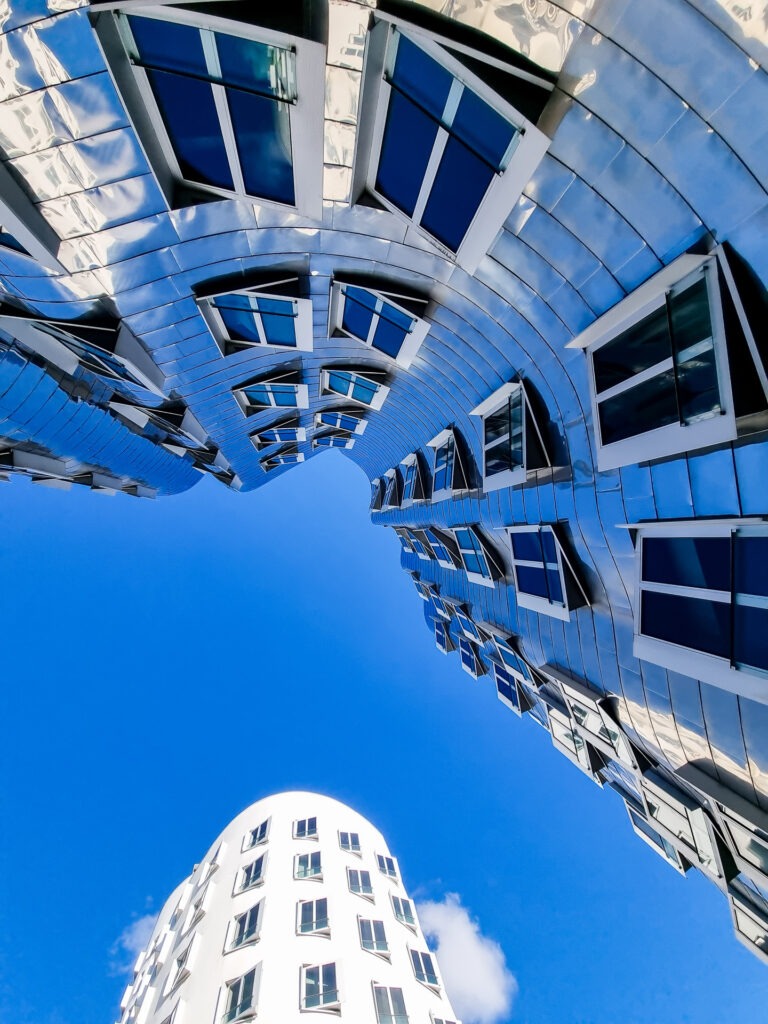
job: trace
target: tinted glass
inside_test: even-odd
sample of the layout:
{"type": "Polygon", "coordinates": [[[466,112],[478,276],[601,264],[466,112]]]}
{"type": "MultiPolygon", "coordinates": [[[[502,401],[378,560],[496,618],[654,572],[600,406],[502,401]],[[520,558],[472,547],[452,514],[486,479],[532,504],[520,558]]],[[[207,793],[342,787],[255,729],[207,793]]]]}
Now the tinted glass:
{"type": "Polygon", "coordinates": [[[511,427],[510,420],[510,406],[508,402],[503,407],[497,411],[487,416],[484,421],[484,437],[486,446],[501,438],[509,435],[511,427]]]}
{"type": "Polygon", "coordinates": [[[735,564],[734,587],[735,593],[768,596],[768,536],[752,536],[736,535],[734,539],[734,560],[735,564]]]}
{"type": "Polygon", "coordinates": [[[465,88],[463,92],[455,115],[453,119],[451,129],[461,140],[495,169],[500,169],[502,159],[507,150],[516,130],[507,120],[469,89],[465,88]]]}
{"type": "Polygon", "coordinates": [[[283,406],[292,407],[296,405],[297,398],[294,386],[290,385],[275,385],[272,389],[272,393],[274,398],[275,404],[279,406],[283,406]]]}
{"type": "Polygon", "coordinates": [[[507,471],[511,471],[518,468],[519,464],[513,455],[512,451],[506,443],[500,443],[485,452],[485,472],[486,476],[490,476],[507,471]]]}
{"type": "Polygon", "coordinates": [[[703,275],[697,282],[678,292],[670,293],[667,298],[674,351],[679,355],[683,355],[687,349],[703,341],[710,340],[712,336],[712,329],[706,280],[703,275]]]}
{"type": "Polygon", "coordinates": [[[244,393],[249,402],[254,405],[270,405],[270,391],[265,385],[257,385],[244,389],[244,393]]]}
{"type": "Polygon", "coordinates": [[[393,358],[397,357],[407,335],[407,330],[405,330],[388,319],[380,318],[372,342],[373,348],[383,352],[393,358]]]}
{"type": "Polygon", "coordinates": [[[438,125],[400,93],[393,91],[390,98],[382,144],[375,189],[410,217],[413,213],[436,136],[438,125]]]}
{"type": "Polygon", "coordinates": [[[234,186],[211,87],[208,83],[174,74],[152,71],[147,74],[183,176],[187,180],[231,190],[234,186]]]}
{"type": "Polygon", "coordinates": [[[357,378],[354,384],[351,397],[366,404],[370,404],[378,390],[378,385],[363,379],[357,378]]]}
{"type": "Polygon", "coordinates": [[[557,564],[558,560],[557,551],[557,547],[554,535],[552,531],[548,529],[542,529],[540,532],[540,539],[545,562],[552,564],[557,564]]]}
{"type": "Polygon", "coordinates": [[[267,343],[279,345],[292,346],[296,345],[295,324],[293,316],[264,313],[262,317],[262,323],[267,343]]]}
{"type": "Polygon", "coordinates": [[[601,438],[603,444],[610,444],[667,425],[680,422],[676,393],[674,373],[669,370],[612,398],[601,401],[598,406],[601,438]]]}
{"type": "Polygon", "coordinates": [[[163,69],[196,75],[207,76],[208,72],[199,29],[194,27],[161,20],[129,16],[128,21],[142,62],[163,69]]]}
{"type": "Polygon", "coordinates": [[[455,138],[450,138],[444,151],[421,221],[422,226],[452,251],[457,251],[471,223],[494,176],[492,169],[455,138]]]}
{"type": "Polygon", "coordinates": [[[347,288],[345,294],[345,300],[342,321],[342,328],[361,340],[366,341],[369,333],[374,313],[375,298],[363,290],[354,288],[347,288]]]}
{"type": "Polygon", "coordinates": [[[442,117],[453,80],[453,75],[408,39],[399,34],[396,59],[391,81],[439,121],[442,117]]]}
{"type": "Polygon", "coordinates": [[[256,323],[252,312],[225,307],[219,308],[220,314],[231,340],[240,340],[258,343],[260,340],[256,323]]]}
{"type": "Polygon", "coordinates": [[[227,85],[238,86],[279,98],[292,99],[291,80],[293,55],[288,51],[255,41],[235,36],[215,33],[216,44],[222,72],[222,79],[227,85]]]}
{"type": "Polygon", "coordinates": [[[295,201],[292,161],[289,106],[263,97],[234,90],[227,89],[227,98],[246,190],[248,194],[293,205],[295,201]]]}
{"type": "Polygon", "coordinates": [[[730,604],[685,597],[672,594],[644,591],[642,595],[641,616],[641,631],[645,635],[729,659],[731,645],[730,604]]]}
{"type": "Polygon", "coordinates": [[[648,537],[643,540],[642,563],[643,581],[726,591],[730,591],[731,563],[730,552],[731,546],[730,537],[648,537]]]}
{"type": "Polygon", "coordinates": [[[737,604],[734,608],[734,647],[733,658],[736,663],[768,671],[768,608],[737,604]]]}
{"type": "Polygon", "coordinates": [[[351,374],[340,371],[329,372],[328,379],[328,386],[331,391],[345,395],[349,393],[351,382],[351,374]]]}
{"type": "Polygon", "coordinates": [[[516,570],[517,585],[520,592],[545,599],[549,600],[549,591],[546,571],[544,569],[531,566],[523,566],[517,565],[516,570]]]}
{"type": "Polygon", "coordinates": [[[558,569],[547,569],[547,580],[549,592],[549,600],[554,603],[563,604],[563,593],[561,577],[558,569]]]}
{"type": "Polygon", "coordinates": [[[538,531],[522,531],[510,534],[514,556],[516,560],[542,562],[542,557],[540,535],[538,531]]]}
{"type": "Polygon", "coordinates": [[[671,357],[672,347],[668,324],[666,308],[662,307],[593,353],[593,360],[596,388],[598,393],[626,380],[635,375],[671,357]]]}
{"type": "Polygon", "coordinates": [[[14,236],[4,229],[0,228],[0,245],[26,255],[30,255],[26,249],[14,236]]]}

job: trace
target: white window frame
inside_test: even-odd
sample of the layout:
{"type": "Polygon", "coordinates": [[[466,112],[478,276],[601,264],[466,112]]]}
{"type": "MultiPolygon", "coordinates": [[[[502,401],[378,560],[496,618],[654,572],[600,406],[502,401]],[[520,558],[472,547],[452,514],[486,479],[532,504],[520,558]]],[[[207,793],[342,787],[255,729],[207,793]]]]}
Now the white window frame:
{"type": "Polygon", "coordinates": [[[342,830],[338,830],[339,848],[345,852],[347,852],[359,857],[362,857],[359,833],[353,832],[349,832],[342,830]],[[349,845],[344,847],[342,839],[343,834],[347,836],[349,840],[349,845]],[[352,837],[356,837],[357,841],[357,848],[354,847],[352,837]]]}
{"type": "Polygon", "coordinates": [[[475,643],[462,635],[458,640],[458,649],[462,670],[475,679],[485,674],[487,670],[480,657],[475,643]]]}
{"type": "Polygon", "coordinates": [[[559,535],[557,524],[542,523],[537,525],[521,525],[506,528],[511,563],[516,596],[518,606],[564,621],[570,621],[572,612],[579,607],[590,602],[580,583],[572,564],[565,551],[559,535]],[[517,571],[519,566],[530,566],[546,570],[557,569],[559,575],[563,600],[561,604],[542,597],[524,592],[519,588],[517,571]],[[553,563],[543,561],[529,562],[515,557],[512,540],[513,534],[532,533],[539,534],[546,531],[550,533],[553,538],[557,561],[553,563]]]}
{"type": "Polygon", "coordinates": [[[299,426],[299,416],[293,416],[283,421],[279,421],[271,426],[263,428],[250,435],[251,442],[258,452],[276,445],[302,443],[306,441],[306,428],[299,426]],[[280,431],[289,429],[295,433],[295,437],[273,440],[264,439],[264,435],[272,431],[280,431]]]}
{"type": "Polygon", "coordinates": [[[238,197],[278,210],[293,209],[319,220],[322,214],[323,133],[325,79],[325,47],[304,38],[254,26],[245,22],[149,3],[133,10],[130,4],[115,14],[114,27],[108,38],[105,29],[100,30],[119,92],[129,109],[137,134],[149,151],[161,185],[171,176],[174,182],[192,189],[227,198],[238,197]],[[224,85],[213,87],[214,98],[235,188],[230,190],[184,178],[147,75],[140,65],[140,56],[124,14],[184,24],[200,29],[209,72],[214,78],[221,75],[215,45],[204,33],[218,32],[277,47],[293,55],[296,95],[293,101],[284,101],[289,108],[294,195],[294,205],[246,193],[234,129],[230,119],[224,85]],[[141,103],[135,102],[137,90],[141,103]],[[114,45],[119,38],[121,46],[114,45]]]}
{"type": "Polygon", "coordinates": [[[674,868],[679,874],[684,875],[690,866],[682,857],[675,847],[659,832],[654,823],[649,821],[644,813],[625,801],[625,805],[629,818],[631,826],[636,835],[658,855],[674,868]],[[657,833],[666,846],[660,846],[642,830],[637,819],[641,819],[650,830],[657,833]]]}
{"type": "Polygon", "coordinates": [[[405,927],[414,933],[418,933],[418,927],[413,902],[409,899],[390,892],[390,898],[392,905],[392,910],[396,920],[405,927]],[[411,912],[411,921],[406,920],[405,914],[400,914],[397,909],[396,900],[400,902],[401,906],[404,903],[408,904],[411,912]]]}
{"type": "Polygon", "coordinates": [[[503,579],[505,575],[504,567],[498,558],[483,538],[474,525],[468,525],[454,528],[450,530],[458,551],[462,567],[466,574],[468,581],[489,588],[495,587],[496,579],[503,579]],[[468,530],[477,541],[489,570],[490,576],[477,573],[468,569],[464,556],[465,549],[467,554],[476,554],[474,548],[463,549],[459,540],[458,530],[468,530]]]}
{"type": "Polygon", "coordinates": [[[267,853],[265,852],[241,868],[236,877],[233,895],[237,895],[259,887],[264,883],[267,863],[267,853]],[[248,870],[255,865],[259,861],[261,861],[261,868],[258,879],[252,880],[246,884],[244,884],[247,877],[248,870]]]}
{"type": "Polygon", "coordinates": [[[392,880],[398,881],[400,876],[399,873],[397,860],[389,854],[384,855],[376,853],[377,866],[380,874],[392,880]],[[393,866],[393,873],[390,873],[388,869],[387,861],[391,861],[393,866]],[[380,863],[380,858],[384,860],[385,864],[385,868],[383,870],[380,863]]]}
{"type": "Polygon", "coordinates": [[[227,953],[256,943],[260,940],[264,909],[264,900],[262,899],[246,910],[235,915],[230,924],[228,940],[225,947],[227,953]],[[249,935],[244,928],[244,939],[238,943],[236,939],[240,920],[249,918],[255,912],[256,919],[255,926],[249,935]]]}
{"type": "Polygon", "coordinates": [[[193,935],[184,948],[174,958],[173,969],[169,975],[165,985],[164,994],[166,998],[173,992],[189,977],[196,954],[198,943],[197,936],[193,935]]]}
{"type": "Polygon", "coordinates": [[[319,835],[316,815],[312,815],[305,819],[297,819],[293,821],[292,828],[292,835],[293,839],[319,841],[319,835]],[[313,820],[314,822],[314,832],[306,832],[313,820]],[[305,825],[304,833],[301,834],[300,825],[305,825]]]}
{"type": "Polygon", "coordinates": [[[398,469],[388,469],[384,475],[385,485],[381,511],[388,511],[400,507],[401,491],[400,482],[398,474],[398,469]]]}
{"type": "Polygon", "coordinates": [[[367,421],[362,417],[360,407],[355,405],[354,409],[332,408],[320,410],[314,414],[314,424],[315,430],[333,430],[343,433],[351,433],[357,435],[363,434],[367,426],[367,421]],[[356,420],[356,424],[353,430],[349,430],[339,423],[334,424],[323,422],[322,415],[343,416],[352,418],[356,420]]]}
{"type": "Polygon", "coordinates": [[[609,713],[607,701],[604,696],[586,686],[558,667],[547,664],[539,669],[540,673],[559,684],[568,709],[580,732],[584,734],[589,743],[610,758],[617,761],[632,771],[636,771],[638,767],[630,746],[620,726],[609,713]]]}
{"type": "Polygon", "coordinates": [[[433,627],[436,647],[442,653],[446,655],[453,652],[456,648],[455,643],[450,633],[449,623],[439,617],[435,617],[433,627]]]}
{"type": "Polygon", "coordinates": [[[737,896],[731,891],[729,895],[729,904],[731,912],[734,931],[737,939],[754,955],[758,956],[764,963],[768,963],[768,922],[761,918],[756,909],[737,896]],[[763,937],[763,944],[759,944],[756,936],[761,932],[763,937]]]}
{"type": "Polygon", "coordinates": [[[341,1013],[341,1000],[339,994],[341,987],[339,966],[338,962],[331,961],[324,964],[302,964],[300,969],[301,977],[300,985],[301,997],[300,1007],[302,1012],[330,1012],[341,1013]],[[336,986],[332,991],[336,998],[321,1002],[318,1006],[306,1006],[307,995],[306,986],[306,976],[308,970],[318,969],[322,972],[323,967],[333,966],[336,986]]]}
{"type": "MultiPolygon", "coordinates": [[[[531,122],[437,43],[429,32],[376,11],[377,22],[369,32],[363,71],[363,88],[360,105],[359,123],[370,127],[358,135],[353,172],[353,187],[358,194],[365,188],[392,213],[407,224],[406,242],[427,239],[442,254],[472,273],[488,250],[549,146],[550,140],[531,122]],[[447,104],[458,104],[461,87],[468,89],[485,102],[517,129],[504,158],[502,171],[494,176],[456,253],[419,226],[448,136],[444,128],[439,128],[413,217],[409,217],[375,189],[391,89],[384,72],[394,67],[394,36],[397,32],[402,34],[446,69],[455,79],[447,104]]],[[[509,68],[520,77],[551,89],[551,83],[516,69],[509,68]]],[[[482,53],[471,51],[480,62],[485,58],[482,53]]]]}
{"type": "Polygon", "coordinates": [[[485,640],[484,633],[472,617],[465,605],[456,602],[452,602],[452,608],[454,616],[456,620],[456,624],[463,637],[477,645],[482,645],[485,640]],[[463,620],[469,623],[469,628],[465,626],[463,620]]]}
{"type": "Polygon", "coordinates": [[[486,493],[508,487],[516,486],[526,482],[530,471],[551,466],[543,436],[536,419],[523,381],[506,383],[472,410],[469,415],[481,417],[480,434],[480,448],[482,452],[482,488],[486,493]],[[522,463],[517,469],[488,474],[486,456],[488,452],[505,444],[510,444],[512,439],[509,434],[486,445],[485,438],[485,422],[488,417],[497,412],[514,398],[521,403],[522,463]],[[536,444],[541,452],[541,458],[536,458],[536,444]]]}
{"type": "Polygon", "coordinates": [[[350,435],[346,433],[337,431],[328,431],[312,438],[312,448],[318,450],[325,449],[332,450],[330,449],[348,450],[354,447],[355,439],[350,435]]]}
{"type": "MultiPolygon", "coordinates": [[[[358,932],[360,944],[363,950],[388,961],[391,961],[391,951],[388,938],[387,939],[385,924],[383,920],[364,917],[359,914],[357,918],[358,926],[358,932]],[[374,924],[380,924],[384,935],[384,949],[373,948],[369,948],[364,945],[363,930],[363,922],[370,924],[372,936],[374,931],[374,924]]],[[[376,942],[375,938],[371,941],[376,942]]]]}
{"type": "MultiPolygon", "coordinates": [[[[200,297],[196,301],[222,356],[227,358],[240,352],[264,348],[289,353],[293,351],[313,351],[313,308],[311,300],[294,297],[269,291],[269,286],[262,288],[254,286],[237,289],[231,289],[200,297]],[[296,311],[294,327],[296,340],[295,346],[275,344],[267,341],[260,313],[256,311],[251,312],[260,341],[256,342],[232,338],[220,313],[215,304],[215,300],[226,295],[245,295],[260,299],[274,300],[294,304],[296,311]]],[[[272,281],[271,287],[281,283],[272,281]]]]}
{"type": "MultiPolygon", "coordinates": [[[[372,993],[374,1008],[376,1015],[377,1024],[388,1024],[379,1015],[376,999],[376,989],[387,993],[388,1012],[387,1017],[393,1022],[398,1016],[404,1016],[396,1014],[393,1008],[391,991],[398,991],[403,999],[403,1005],[405,1006],[402,986],[392,986],[372,981],[372,993]]],[[[409,1018],[406,1010],[404,1024],[408,1024],[409,1018]]]]}
{"type": "Polygon", "coordinates": [[[296,933],[299,937],[308,935],[330,937],[331,933],[330,922],[330,916],[328,912],[327,897],[322,896],[315,899],[303,900],[297,901],[296,908],[296,933]],[[307,905],[313,906],[312,928],[308,930],[302,930],[302,908],[307,905]],[[320,927],[317,927],[318,918],[316,912],[316,905],[321,900],[326,900],[326,913],[325,924],[320,927]]]}
{"type": "Polygon", "coordinates": [[[264,472],[270,472],[284,466],[290,466],[299,464],[305,461],[305,454],[299,450],[297,445],[293,444],[289,444],[271,455],[265,457],[260,460],[260,466],[264,472]]]}
{"type": "Polygon", "coordinates": [[[464,465],[464,460],[454,428],[450,427],[443,430],[427,443],[427,447],[434,449],[432,464],[432,487],[431,502],[447,500],[457,494],[464,493],[471,490],[468,472],[468,467],[464,465]],[[450,486],[436,490],[435,486],[438,454],[451,441],[453,445],[453,451],[449,472],[450,486]]]}
{"type": "Polygon", "coordinates": [[[372,351],[405,369],[409,368],[429,331],[431,325],[395,300],[415,301],[406,296],[361,285],[334,280],[331,287],[329,315],[329,338],[337,332],[364,345],[372,351]],[[397,356],[393,357],[379,348],[374,347],[373,342],[384,305],[391,305],[400,313],[412,319],[412,325],[397,356]],[[346,300],[344,290],[349,286],[369,293],[375,300],[376,304],[367,338],[361,338],[347,331],[343,326],[344,309],[346,300]]]}
{"type": "Polygon", "coordinates": [[[296,371],[284,373],[277,373],[268,377],[245,382],[234,388],[232,392],[245,417],[248,417],[269,410],[287,412],[293,409],[306,409],[309,405],[308,385],[298,382],[296,371]],[[271,391],[271,386],[289,384],[295,388],[296,404],[292,406],[278,405],[274,400],[274,395],[271,391]],[[271,400],[269,405],[253,405],[246,396],[245,390],[252,387],[266,387],[271,400]]]}
{"type": "MultiPolygon", "coordinates": [[[[375,898],[373,890],[373,884],[370,870],[365,868],[353,868],[347,867],[347,885],[349,892],[371,902],[375,902],[375,898]],[[350,872],[355,872],[360,876],[364,872],[368,875],[371,892],[357,891],[352,888],[352,880],[350,872]]],[[[362,878],[360,878],[360,885],[363,886],[362,878]]]]}
{"type": "Polygon", "coordinates": [[[225,983],[220,996],[221,1013],[216,1015],[221,1024],[234,1024],[234,1022],[254,1017],[257,1013],[261,975],[261,962],[243,974],[225,983]],[[247,1006],[241,1000],[228,1007],[228,1003],[233,1002],[231,995],[236,986],[240,986],[241,992],[245,979],[253,973],[252,994],[247,1006]]]}
{"type": "Polygon", "coordinates": [[[323,878],[322,858],[319,850],[294,855],[294,865],[293,876],[295,880],[322,882],[323,878]],[[311,869],[314,856],[318,858],[319,869],[316,873],[299,874],[302,858],[307,858],[307,870],[311,869]]]}
{"type": "Polygon", "coordinates": [[[400,463],[403,482],[401,498],[401,507],[406,508],[418,503],[428,500],[419,454],[415,452],[406,456],[400,463]],[[406,494],[409,477],[413,480],[412,495],[406,494]]]}
{"type": "MultiPolygon", "coordinates": [[[[423,534],[433,558],[442,568],[453,570],[463,566],[458,547],[452,531],[442,531],[433,526],[427,526],[417,533],[423,534]],[[442,556],[443,551],[447,557],[442,556]]],[[[423,546],[424,542],[421,537],[417,537],[423,546]]]]}
{"type": "MultiPolygon", "coordinates": [[[[632,528],[636,531],[635,576],[634,655],[639,658],[719,687],[741,696],[763,703],[768,703],[768,673],[763,674],[756,668],[740,668],[732,664],[728,659],[646,635],[641,632],[643,590],[651,590],[715,601],[733,606],[739,599],[733,592],[733,583],[730,591],[715,591],[669,584],[645,583],[642,578],[643,543],[646,538],[733,537],[734,533],[764,535],[768,532],[768,524],[765,519],[734,518],[727,520],[697,520],[644,523],[632,528]]],[[[750,601],[757,600],[748,595],[750,601]]]]}
{"type": "Polygon", "coordinates": [[[352,402],[361,408],[370,409],[376,411],[380,410],[389,394],[390,388],[382,382],[386,379],[386,375],[383,371],[370,367],[350,368],[346,366],[326,367],[321,368],[320,396],[335,396],[348,402],[352,402]],[[330,388],[330,375],[334,373],[351,374],[353,378],[362,380],[369,384],[375,385],[377,389],[370,404],[354,398],[352,394],[356,380],[350,382],[349,394],[343,394],[330,388]]]}
{"type": "Polygon", "coordinates": [[[409,946],[408,951],[414,976],[418,982],[433,992],[439,993],[441,988],[435,955],[428,951],[417,950],[409,946]],[[434,982],[429,981],[427,975],[424,965],[424,958],[428,959],[432,966],[433,974],[435,978],[434,982]],[[414,958],[417,958],[420,966],[417,968],[416,963],[414,958]],[[420,977],[420,973],[425,977],[420,977]]]}
{"type": "MultiPolygon", "coordinates": [[[[735,440],[738,434],[728,357],[718,265],[722,268],[731,296],[734,300],[758,377],[768,400],[768,379],[721,248],[712,255],[682,255],[652,277],[583,331],[569,346],[586,348],[598,467],[601,471],[654,460],[735,440]],[[697,422],[668,424],[609,444],[603,444],[600,434],[598,406],[593,359],[594,353],[625,331],[663,307],[666,294],[700,273],[706,276],[716,369],[720,393],[721,412],[697,422]]],[[[666,363],[651,368],[602,393],[600,397],[604,400],[658,374],[666,363]]],[[[673,359],[668,359],[669,367],[673,367],[673,359]]]]}

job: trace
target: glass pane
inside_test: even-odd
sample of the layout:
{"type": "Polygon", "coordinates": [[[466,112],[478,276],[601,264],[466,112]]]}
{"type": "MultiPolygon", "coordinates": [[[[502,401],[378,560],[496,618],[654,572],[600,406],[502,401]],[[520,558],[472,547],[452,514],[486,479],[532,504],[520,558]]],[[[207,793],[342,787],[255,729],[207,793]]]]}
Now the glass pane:
{"type": "Polygon", "coordinates": [[[294,387],[290,385],[276,385],[271,389],[276,406],[289,407],[295,407],[297,400],[297,395],[294,387]]]}
{"type": "Polygon", "coordinates": [[[407,215],[412,216],[435,140],[438,128],[436,123],[399,92],[391,91],[382,144],[376,183],[376,189],[407,215]]]}
{"type": "Polygon", "coordinates": [[[649,591],[644,591],[642,595],[641,616],[641,632],[645,635],[724,658],[730,658],[731,643],[730,604],[649,591]]]}
{"type": "Polygon", "coordinates": [[[736,663],[768,671],[768,608],[737,604],[734,608],[734,647],[733,658],[736,663]]]}
{"type": "Polygon", "coordinates": [[[596,389],[599,393],[622,382],[643,371],[672,357],[672,345],[669,330],[666,308],[662,307],[639,322],[593,353],[593,361],[596,389]]]}
{"type": "Polygon", "coordinates": [[[334,371],[329,373],[328,378],[328,385],[329,389],[337,393],[347,396],[349,392],[352,379],[351,374],[341,371],[334,371]]]}
{"type": "Polygon", "coordinates": [[[612,398],[599,403],[598,407],[602,444],[608,444],[620,441],[666,425],[680,422],[677,401],[674,375],[671,369],[612,398]]]}
{"type": "Polygon", "coordinates": [[[477,211],[494,176],[494,172],[457,139],[449,138],[440,162],[421,221],[422,226],[452,251],[457,251],[477,211]]]}
{"type": "Polygon", "coordinates": [[[510,534],[512,545],[513,553],[516,560],[542,562],[542,554],[540,536],[538,531],[519,531],[510,534]]]}
{"type": "Polygon", "coordinates": [[[345,300],[342,321],[342,328],[362,341],[367,341],[368,335],[373,317],[373,311],[375,304],[375,297],[360,289],[348,287],[345,291],[345,300]]]}
{"type": "Polygon", "coordinates": [[[453,81],[453,75],[402,34],[398,34],[396,60],[391,80],[404,92],[438,120],[442,119],[446,103],[453,81]]]}
{"type": "Polygon", "coordinates": [[[262,323],[267,343],[272,344],[290,346],[296,346],[295,324],[293,316],[289,316],[270,314],[262,314],[262,323]]]}
{"type": "Polygon", "coordinates": [[[188,180],[216,187],[232,190],[234,186],[211,87],[208,83],[174,74],[152,71],[147,74],[183,177],[188,180]]]}
{"type": "Polygon", "coordinates": [[[293,205],[295,201],[293,178],[289,104],[228,88],[226,92],[246,191],[248,194],[293,205]]]}
{"type": "Polygon", "coordinates": [[[293,74],[293,56],[289,51],[252,40],[214,32],[223,79],[228,85],[239,86],[281,99],[294,99],[293,74]]]}
{"type": "Polygon", "coordinates": [[[729,537],[682,537],[678,538],[664,537],[648,537],[643,540],[642,567],[643,581],[702,588],[730,592],[731,562],[731,542],[729,537]]]}
{"type": "Polygon", "coordinates": [[[351,397],[356,400],[369,404],[371,403],[378,390],[378,385],[361,378],[357,378],[354,384],[351,397]]]}
{"type": "Polygon", "coordinates": [[[484,440],[486,446],[504,437],[509,435],[511,427],[510,420],[510,405],[508,401],[498,410],[485,417],[484,424],[484,440]]]}
{"type": "Polygon", "coordinates": [[[496,171],[500,169],[502,159],[517,130],[505,118],[469,89],[465,87],[450,129],[476,153],[491,164],[496,171]]]}
{"type": "Polygon", "coordinates": [[[397,325],[388,319],[380,318],[372,341],[372,347],[394,358],[398,355],[407,335],[407,330],[397,325]]]}
{"type": "Polygon", "coordinates": [[[542,528],[539,535],[543,554],[545,562],[552,564],[558,564],[557,546],[553,532],[549,529],[542,528]]]}
{"type": "Polygon", "coordinates": [[[549,600],[554,603],[563,604],[563,594],[562,583],[559,569],[547,569],[547,580],[549,591],[549,600]]]}
{"type": "Polygon", "coordinates": [[[736,593],[753,595],[768,596],[768,536],[752,536],[736,535],[734,539],[734,589],[736,593]]]}
{"type": "Polygon", "coordinates": [[[516,568],[516,574],[518,589],[523,593],[549,600],[549,591],[547,581],[547,575],[544,569],[535,567],[518,565],[516,568]]]}
{"type": "Polygon", "coordinates": [[[225,307],[218,309],[220,313],[228,334],[231,340],[239,340],[259,343],[260,339],[254,317],[252,312],[225,307]]]}
{"type": "Polygon", "coordinates": [[[194,27],[157,19],[129,16],[128,21],[142,62],[158,68],[196,75],[207,76],[208,72],[199,29],[194,27]]]}

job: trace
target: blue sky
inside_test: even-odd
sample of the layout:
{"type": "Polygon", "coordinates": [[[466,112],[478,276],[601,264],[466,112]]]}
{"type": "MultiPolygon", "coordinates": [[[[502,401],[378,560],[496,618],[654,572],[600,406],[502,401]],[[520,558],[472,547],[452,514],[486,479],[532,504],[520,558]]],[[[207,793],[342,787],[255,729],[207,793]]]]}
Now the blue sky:
{"type": "Polygon", "coordinates": [[[520,989],[508,1020],[520,1024],[705,1024],[766,1019],[768,972],[733,939],[725,900],[700,875],[680,878],[631,833],[620,801],[595,787],[555,751],[535,723],[519,720],[498,702],[489,681],[474,682],[435,648],[414,588],[399,566],[399,546],[392,532],[371,526],[366,478],[341,456],[330,451],[246,496],[208,481],[183,496],[154,502],[98,496],[79,488],[63,494],[16,481],[0,491],[0,556],[4,567],[5,693],[2,710],[3,830],[0,854],[0,1019],[28,1024],[112,1024],[124,984],[115,943],[128,925],[156,909],[236,812],[263,795],[291,788],[314,789],[343,800],[371,819],[387,836],[412,895],[434,902],[456,892],[486,935],[500,944],[520,989]]]}

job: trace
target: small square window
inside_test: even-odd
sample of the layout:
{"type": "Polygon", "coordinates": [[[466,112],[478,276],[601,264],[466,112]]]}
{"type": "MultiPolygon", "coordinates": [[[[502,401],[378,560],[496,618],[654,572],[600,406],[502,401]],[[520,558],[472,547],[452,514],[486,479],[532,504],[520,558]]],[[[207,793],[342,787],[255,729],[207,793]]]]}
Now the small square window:
{"type": "Polygon", "coordinates": [[[359,834],[354,832],[347,832],[339,831],[339,844],[341,849],[347,852],[358,854],[361,852],[359,834]]]}
{"type": "Polygon", "coordinates": [[[326,898],[315,900],[302,900],[297,903],[297,934],[322,934],[330,937],[330,930],[328,912],[328,902],[326,898]]]}
{"type": "Polygon", "coordinates": [[[456,494],[470,489],[470,482],[466,460],[461,443],[457,444],[456,432],[452,429],[445,429],[428,443],[428,447],[434,448],[432,487],[432,501],[441,501],[452,497],[456,494]]]}
{"type": "Polygon", "coordinates": [[[350,892],[369,898],[373,899],[373,893],[370,872],[366,870],[362,870],[347,868],[348,885],[350,892]]]}
{"type": "Polygon", "coordinates": [[[294,877],[297,879],[313,879],[318,881],[322,881],[322,876],[321,855],[319,851],[311,853],[298,855],[294,858],[294,877]]]}
{"type": "Polygon", "coordinates": [[[372,368],[358,369],[339,367],[321,369],[321,395],[333,394],[375,410],[381,408],[389,392],[389,387],[385,385],[386,373],[372,368]]]}
{"type": "Polygon", "coordinates": [[[318,835],[317,818],[314,816],[309,818],[296,820],[293,824],[293,838],[300,839],[318,839],[318,835]]]}
{"type": "Polygon", "coordinates": [[[568,621],[572,610],[589,602],[580,585],[570,562],[565,553],[557,533],[551,525],[508,527],[518,605],[557,618],[568,621]]]}
{"type": "Polygon", "coordinates": [[[335,962],[329,964],[306,966],[302,967],[302,1009],[307,1010],[317,1009],[324,1010],[332,1009],[340,1011],[340,1000],[337,982],[337,975],[335,962]]]}
{"type": "Polygon", "coordinates": [[[260,901],[245,912],[236,916],[233,923],[229,949],[235,949],[258,942],[262,915],[263,901],[260,901]]]}
{"type": "Polygon", "coordinates": [[[261,964],[227,984],[225,995],[225,1008],[222,1017],[222,1024],[234,1024],[234,1022],[255,1016],[257,1008],[258,993],[261,971],[261,964]]]}
{"type": "Polygon", "coordinates": [[[383,956],[389,960],[389,948],[387,940],[383,921],[370,919],[358,918],[359,931],[362,948],[366,950],[383,956]]]}
{"type": "Polygon", "coordinates": [[[313,346],[312,305],[310,300],[265,292],[257,288],[247,288],[236,291],[228,292],[197,299],[200,309],[223,356],[264,347],[311,351],[313,346]]]}
{"type": "Polygon", "coordinates": [[[543,439],[532,410],[523,382],[505,384],[470,413],[482,417],[483,490],[487,492],[523,483],[527,480],[529,472],[550,465],[543,439]]]}
{"type": "Polygon", "coordinates": [[[245,383],[232,390],[234,395],[246,417],[268,409],[308,408],[308,390],[306,385],[299,382],[298,372],[287,372],[245,383]]]}
{"type": "Polygon", "coordinates": [[[397,879],[398,876],[395,861],[392,857],[378,854],[376,856],[378,867],[380,872],[390,878],[397,879]]]}
{"type": "Polygon", "coordinates": [[[337,334],[355,339],[370,348],[392,359],[404,369],[410,366],[429,329],[429,324],[412,313],[402,305],[403,297],[365,287],[336,281],[332,284],[329,323],[329,336],[337,334]]]}

